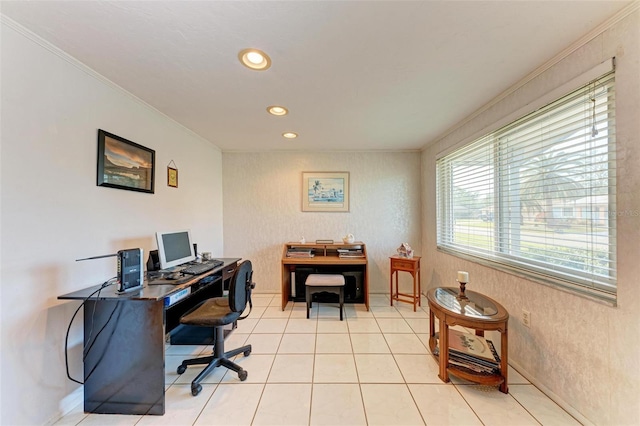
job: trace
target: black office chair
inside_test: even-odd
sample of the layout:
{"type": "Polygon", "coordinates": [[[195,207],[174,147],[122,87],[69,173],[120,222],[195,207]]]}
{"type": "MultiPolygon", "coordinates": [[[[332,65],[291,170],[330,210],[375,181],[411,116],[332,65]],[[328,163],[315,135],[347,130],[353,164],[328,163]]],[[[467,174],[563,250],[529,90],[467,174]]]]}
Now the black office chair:
{"type": "Polygon", "coordinates": [[[246,380],[248,372],[229,359],[241,353],[247,356],[251,353],[252,347],[248,345],[226,352],[224,350],[224,326],[231,324],[240,319],[244,319],[247,315],[240,317],[246,307],[247,303],[252,307],[251,300],[251,292],[255,285],[252,281],[252,263],[247,259],[238,266],[231,280],[228,297],[219,297],[205,300],[183,315],[180,320],[181,324],[204,327],[214,327],[214,340],[213,355],[199,358],[184,360],[177,370],[178,375],[184,373],[188,365],[208,364],[191,383],[191,392],[193,396],[198,395],[202,389],[200,382],[212,371],[219,366],[223,366],[238,373],[238,377],[242,381],[246,380]]]}

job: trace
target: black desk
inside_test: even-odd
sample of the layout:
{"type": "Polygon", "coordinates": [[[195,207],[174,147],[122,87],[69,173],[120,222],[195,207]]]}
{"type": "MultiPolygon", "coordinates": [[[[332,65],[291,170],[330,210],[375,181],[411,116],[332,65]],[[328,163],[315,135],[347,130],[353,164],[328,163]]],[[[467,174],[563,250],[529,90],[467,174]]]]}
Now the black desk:
{"type": "MultiPolygon", "coordinates": [[[[222,295],[224,282],[230,279],[240,259],[223,257],[224,264],[206,273],[183,280],[166,281],[166,285],[154,279],[152,286],[146,280],[143,289],[119,295],[115,290],[115,285],[105,288],[84,303],[84,411],[94,413],[127,414],[150,414],[161,415],[165,413],[164,353],[166,333],[171,333],[171,341],[178,340],[183,331],[179,323],[180,316],[194,305],[205,299],[222,295]],[[185,289],[191,292],[188,296],[165,308],[165,299],[185,289]],[[202,285],[203,278],[214,277],[212,281],[202,285]]],[[[84,300],[101,286],[98,285],[57,297],[66,300],[84,300]]]]}

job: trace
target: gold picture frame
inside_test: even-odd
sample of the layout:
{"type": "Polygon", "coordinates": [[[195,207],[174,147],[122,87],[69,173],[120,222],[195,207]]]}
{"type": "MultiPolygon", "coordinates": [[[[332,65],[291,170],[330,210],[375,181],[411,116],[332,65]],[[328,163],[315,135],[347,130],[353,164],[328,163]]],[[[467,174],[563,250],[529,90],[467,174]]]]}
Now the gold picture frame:
{"type": "Polygon", "coordinates": [[[302,172],[302,212],[350,212],[350,204],[349,200],[350,196],[350,176],[349,172],[302,172]]]}
{"type": "Polygon", "coordinates": [[[168,167],[168,171],[167,174],[168,178],[167,182],[168,186],[177,188],[178,186],[178,169],[170,167],[168,167]]]}

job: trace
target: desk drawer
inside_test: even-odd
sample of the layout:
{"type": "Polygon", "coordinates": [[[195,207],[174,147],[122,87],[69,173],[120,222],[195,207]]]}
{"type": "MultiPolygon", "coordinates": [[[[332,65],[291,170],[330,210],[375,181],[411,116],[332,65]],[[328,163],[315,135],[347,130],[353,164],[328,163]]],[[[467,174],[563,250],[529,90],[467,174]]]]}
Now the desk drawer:
{"type": "Polygon", "coordinates": [[[410,271],[414,271],[416,268],[416,263],[417,262],[413,261],[398,259],[392,259],[391,268],[397,270],[410,271]]]}
{"type": "Polygon", "coordinates": [[[232,278],[237,268],[237,262],[236,261],[235,263],[225,266],[222,272],[222,278],[223,282],[227,281],[227,280],[232,278]]]}

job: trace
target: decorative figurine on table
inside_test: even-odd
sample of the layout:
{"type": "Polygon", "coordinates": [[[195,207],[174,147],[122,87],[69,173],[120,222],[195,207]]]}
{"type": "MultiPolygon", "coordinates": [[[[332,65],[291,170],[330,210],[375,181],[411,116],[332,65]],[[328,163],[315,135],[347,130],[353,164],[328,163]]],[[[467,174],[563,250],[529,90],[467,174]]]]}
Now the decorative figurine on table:
{"type": "Polygon", "coordinates": [[[350,233],[348,234],[342,238],[342,239],[345,244],[351,244],[355,242],[355,238],[353,234],[350,233]]]}
{"type": "Polygon", "coordinates": [[[400,257],[409,258],[413,258],[413,250],[409,245],[408,243],[402,243],[400,247],[397,250],[399,258],[400,257]]]}
{"type": "Polygon", "coordinates": [[[459,282],[460,286],[460,290],[458,295],[457,298],[463,300],[467,300],[468,298],[465,294],[465,288],[469,278],[469,276],[468,272],[462,271],[458,271],[457,274],[457,281],[459,282]]]}

